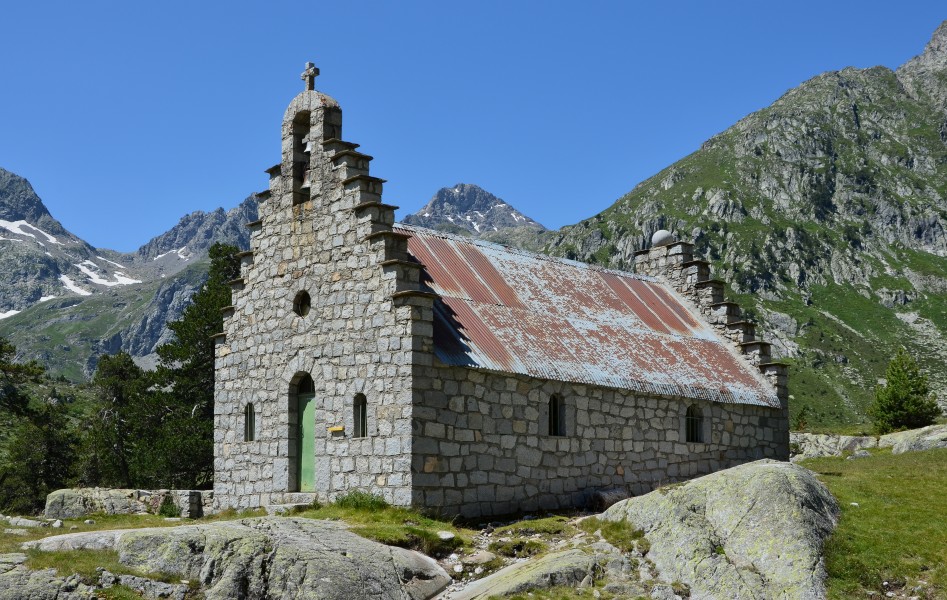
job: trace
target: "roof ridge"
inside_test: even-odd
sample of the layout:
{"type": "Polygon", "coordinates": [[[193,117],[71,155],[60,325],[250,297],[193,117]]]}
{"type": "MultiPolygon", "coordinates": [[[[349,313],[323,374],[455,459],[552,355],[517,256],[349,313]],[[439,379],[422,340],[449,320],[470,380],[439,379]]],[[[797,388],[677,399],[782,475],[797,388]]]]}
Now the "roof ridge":
{"type": "Polygon", "coordinates": [[[468,243],[477,246],[496,249],[537,259],[555,262],[579,268],[633,278],[638,280],[657,283],[664,283],[663,281],[655,277],[570,259],[527,250],[494,242],[428,228],[399,222],[395,222],[392,227],[410,232],[437,237],[458,242],[468,243]]]}

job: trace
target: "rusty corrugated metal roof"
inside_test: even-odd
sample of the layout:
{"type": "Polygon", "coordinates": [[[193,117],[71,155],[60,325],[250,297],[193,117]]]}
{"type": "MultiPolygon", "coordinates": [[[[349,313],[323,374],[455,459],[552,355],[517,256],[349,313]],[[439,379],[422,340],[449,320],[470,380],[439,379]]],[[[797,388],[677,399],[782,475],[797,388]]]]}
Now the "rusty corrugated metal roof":
{"type": "Polygon", "coordinates": [[[598,385],[656,394],[779,407],[775,391],[755,368],[738,356],[735,349],[695,314],[685,301],[665,284],[651,278],[537,254],[398,223],[395,229],[410,236],[407,249],[425,268],[424,283],[441,298],[435,303],[435,351],[441,362],[541,378],[598,385]]]}

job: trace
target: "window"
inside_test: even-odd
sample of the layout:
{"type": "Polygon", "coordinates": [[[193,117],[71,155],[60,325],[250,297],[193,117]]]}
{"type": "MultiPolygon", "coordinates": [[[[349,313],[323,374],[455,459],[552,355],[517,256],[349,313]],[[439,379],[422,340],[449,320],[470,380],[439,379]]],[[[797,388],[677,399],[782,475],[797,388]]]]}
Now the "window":
{"type": "Polygon", "coordinates": [[[244,413],[245,420],[244,425],[244,438],[247,442],[255,440],[255,434],[256,430],[255,423],[255,409],[253,404],[251,402],[245,406],[244,413]]]}
{"type": "Polygon", "coordinates": [[[311,299],[309,295],[306,291],[300,291],[296,296],[293,303],[293,311],[298,315],[304,317],[309,313],[311,306],[311,299]]]}
{"type": "Polygon", "coordinates": [[[559,395],[552,395],[549,400],[548,412],[549,426],[549,435],[554,436],[565,436],[566,434],[564,403],[559,395]]]}
{"type": "Polygon", "coordinates": [[[704,421],[703,415],[701,409],[696,405],[690,405],[687,409],[685,419],[686,441],[690,443],[703,443],[704,439],[703,433],[704,421]]]}
{"type": "Polygon", "coordinates": [[[364,394],[356,394],[353,404],[353,434],[355,438],[363,437],[367,437],[368,433],[367,418],[367,400],[364,394]]]}

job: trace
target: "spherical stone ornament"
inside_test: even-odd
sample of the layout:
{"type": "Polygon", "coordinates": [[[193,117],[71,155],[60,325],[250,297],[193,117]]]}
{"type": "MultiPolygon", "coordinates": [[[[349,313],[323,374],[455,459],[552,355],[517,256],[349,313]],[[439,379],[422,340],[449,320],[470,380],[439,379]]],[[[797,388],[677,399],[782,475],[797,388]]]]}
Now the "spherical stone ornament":
{"type": "Polygon", "coordinates": [[[654,247],[664,246],[676,242],[674,235],[670,232],[662,229],[657,231],[653,234],[651,240],[653,248],[654,247]]]}

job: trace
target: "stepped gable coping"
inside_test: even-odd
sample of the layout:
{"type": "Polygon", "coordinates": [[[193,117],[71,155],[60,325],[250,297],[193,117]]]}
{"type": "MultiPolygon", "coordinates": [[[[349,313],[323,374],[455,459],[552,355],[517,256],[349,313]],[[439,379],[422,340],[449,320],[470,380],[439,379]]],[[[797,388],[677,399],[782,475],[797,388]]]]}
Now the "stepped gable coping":
{"type": "Polygon", "coordinates": [[[360,144],[345,141],[341,139],[337,138],[329,138],[321,142],[321,146],[339,145],[343,146],[350,150],[354,150],[360,146],[360,144]]]}
{"type": "Polygon", "coordinates": [[[272,175],[277,175],[281,173],[281,164],[283,163],[277,163],[277,164],[264,170],[265,173],[272,175]]]}
{"type": "Polygon", "coordinates": [[[258,201],[263,200],[269,199],[271,196],[271,190],[267,189],[256,193],[254,195],[257,199],[258,201]]]}
{"type": "Polygon", "coordinates": [[[253,221],[248,222],[244,225],[249,228],[257,227],[262,225],[263,221],[262,219],[257,219],[259,220],[253,221]]]}
{"type": "Polygon", "coordinates": [[[744,342],[739,342],[738,345],[742,347],[760,345],[772,346],[773,345],[769,342],[761,340],[754,340],[750,341],[744,342]]]}
{"type": "Polygon", "coordinates": [[[226,338],[226,333],[222,332],[221,332],[210,335],[210,339],[214,341],[223,340],[226,338]]]}
{"type": "Polygon", "coordinates": [[[362,153],[357,151],[353,149],[348,149],[337,152],[331,158],[334,162],[338,157],[349,156],[353,156],[363,158],[369,161],[373,160],[373,156],[362,153]]]}
{"type": "Polygon", "coordinates": [[[240,277],[232,279],[224,283],[231,286],[244,285],[246,284],[245,278],[241,277],[240,277]]]}
{"type": "Polygon", "coordinates": [[[734,306],[739,307],[739,304],[737,302],[729,301],[722,301],[724,302],[713,303],[708,305],[708,307],[713,308],[721,307],[726,306],[734,306]]]}
{"type": "Polygon", "coordinates": [[[718,284],[725,286],[727,284],[723,280],[717,279],[709,279],[701,281],[694,282],[694,287],[703,287],[710,286],[718,284]]]}
{"type": "Polygon", "coordinates": [[[741,327],[745,325],[748,325],[755,328],[758,324],[756,322],[747,320],[741,320],[739,321],[734,321],[726,324],[727,327],[741,327]]]}
{"type": "Polygon", "coordinates": [[[362,238],[362,242],[367,241],[377,238],[387,236],[400,238],[407,239],[412,235],[404,233],[391,230],[384,230],[382,231],[377,231],[369,234],[362,238]]]}
{"type": "Polygon", "coordinates": [[[242,251],[235,254],[236,257],[241,258],[254,255],[254,251],[252,250],[245,250],[247,251],[242,251]]]}
{"type": "Polygon", "coordinates": [[[395,292],[390,296],[393,298],[397,298],[413,296],[436,299],[440,298],[440,295],[434,292],[427,291],[423,290],[403,290],[395,292]]]}
{"type": "Polygon", "coordinates": [[[363,180],[371,182],[382,183],[388,182],[387,180],[373,176],[363,174],[359,174],[345,179],[341,181],[342,186],[358,180],[363,180]]]}
{"type": "Polygon", "coordinates": [[[692,259],[692,260],[681,263],[681,267],[685,267],[702,264],[710,266],[710,262],[702,259],[692,259]]]}
{"type": "Polygon", "coordinates": [[[371,207],[375,207],[385,209],[389,209],[396,210],[401,207],[396,206],[375,201],[368,201],[356,205],[351,208],[351,210],[360,210],[365,209],[371,207]]]}
{"type": "Polygon", "coordinates": [[[407,260],[397,259],[388,259],[380,262],[379,265],[384,267],[391,266],[400,266],[417,268],[421,268],[424,266],[417,262],[407,260]]]}

